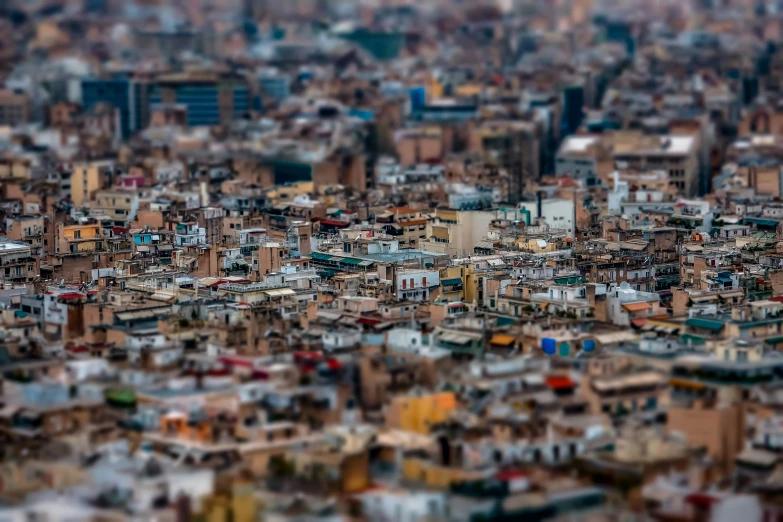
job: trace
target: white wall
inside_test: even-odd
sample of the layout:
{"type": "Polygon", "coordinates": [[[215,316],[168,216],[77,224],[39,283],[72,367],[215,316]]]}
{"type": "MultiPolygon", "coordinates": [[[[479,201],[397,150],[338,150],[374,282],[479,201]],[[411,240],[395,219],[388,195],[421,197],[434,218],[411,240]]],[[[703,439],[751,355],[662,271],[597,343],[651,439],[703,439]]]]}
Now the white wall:
{"type": "Polygon", "coordinates": [[[407,522],[419,522],[427,518],[434,519],[445,518],[447,511],[447,502],[445,494],[440,492],[406,492],[401,495],[390,492],[379,492],[377,493],[369,493],[358,496],[363,506],[365,512],[371,520],[382,521],[407,522]]]}
{"type": "MultiPolygon", "coordinates": [[[[573,235],[574,231],[574,205],[572,200],[566,199],[546,199],[542,201],[542,216],[551,228],[565,229],[569,235],[573,235]]],[[[531,222],[537,217],[537,201],[523,202],[519,204],[519,209],[523,208],[527,210],[531,213],[531,222]]]]}

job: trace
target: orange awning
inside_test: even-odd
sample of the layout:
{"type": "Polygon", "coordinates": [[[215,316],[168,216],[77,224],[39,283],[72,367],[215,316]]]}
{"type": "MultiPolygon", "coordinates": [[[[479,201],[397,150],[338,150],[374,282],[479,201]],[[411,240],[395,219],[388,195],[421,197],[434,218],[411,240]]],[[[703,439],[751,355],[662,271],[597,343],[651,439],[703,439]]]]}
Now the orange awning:
{"type": "Polygon", "coordinates": [[[651,309],[652,306],[646,302],[640,302],[636,303],[623,304],[623,306],[627,311],[633,312],[651,309]]]}
{"type": "Polygon", "coordinates": [[[514,343],[516,339],[514,336],[501,334],[494,334],[489,343],[501,346],[506,346],[510,345],[514,343]]]}

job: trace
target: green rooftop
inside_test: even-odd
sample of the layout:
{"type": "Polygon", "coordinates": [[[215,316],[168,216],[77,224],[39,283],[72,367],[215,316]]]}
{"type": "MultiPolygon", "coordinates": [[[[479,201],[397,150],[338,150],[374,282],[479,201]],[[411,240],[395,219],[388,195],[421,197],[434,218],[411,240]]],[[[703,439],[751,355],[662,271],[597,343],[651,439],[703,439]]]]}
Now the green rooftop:
{"type": "Polygon", "coordinates": [[[554,283],[558,285],[562,285],[581,284],[586,281],[580,276],[571,276],[567,277],[554,278],[554,283]]]}
{"type": "Polygon", "coordinates": [[[693,328],[705,329],[710,331],[717,332],[721,330],[725,327],[725,322],[713,319],[710,319],[695,317],[689,319],[685,322],[686,326],[693,328]]]}
{"type": "Polygon", "coordinates": [[[692,334],[683,334],[680,338],[680,343],[688,345],[704,345],[706,342],[704,337],[692,334]]]}
{"type": "Polygon", "coordinates": [[[314,252],[310,254],[310,258],[320,261],[327,261],[331,260],[335,257],[330,255],[318,252],[314,252]]]}

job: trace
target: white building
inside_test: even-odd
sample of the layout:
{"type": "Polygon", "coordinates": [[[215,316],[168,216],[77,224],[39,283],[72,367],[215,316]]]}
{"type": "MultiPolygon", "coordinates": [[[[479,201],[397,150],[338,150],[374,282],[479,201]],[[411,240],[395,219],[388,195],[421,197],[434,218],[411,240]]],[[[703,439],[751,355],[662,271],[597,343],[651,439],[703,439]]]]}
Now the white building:
{"type": "Polygon", "coordinates": [[[337,330],[326,332],[324,333],[323,338],[324,349],[328,351],[351,348],[361,345],[362,335],[360,330],[347,329],[345,330],[337,330]]]}
{"type": "Polygon", "coordinates": [[[79,382],[94,377],[102,377],[111,375],[115,372],[107,359],[96,357],[83,359],[71,360],[65,362],[65,366],[66,374],[72,383],[79,382]]]}
{"type": "Polygon", "coordinates": [[[61,286],[49,286],[43,296],[44,300],[41,317],[44,324],[44,335],[49,339],[60,339],[65,329],[68,322],[68,301],[83,299],[87,297],[79,291],[78,287],[68,286],[63,285],[61,286]]]}
{"type": "Polygon", "coordinates": [[[620,326],[631,326],[631,319],[656,315],[660,312],[660,298],[657,293],[637,291],[626,282],[622,282],[619,287],[615,286],[610,286],[607,290],[606,297],[606,303],[607,321],[620,326]]]}
{"type": "Polygon", "coordinates": [[[390,329],[386,333],[386,344],[388,348],[396,351],[400,351],[414,353],[420,348],[424,346],[430,346],[431,342],[431,335],[427,333],[423,333],[420,329],[412,328],[399,327],[390,329]]]}
{"type": "Polygon", "coordinates": [[[564,139],[556,155],[555,168],[555,174],[559,176],[566,175],[570,175],[576,178],[585,180],[587,185],[591,185],[596,184],[598,179],[597,172],[596,155],[591,153],[591,149],[599,142],[599,136],[569,136],[564,139]]]}
{"type": "Polygon", "coordinates": [[[397,298],[412,301],[429,301],[430,297],[432,291],[440,286],[439,271],[432,269],[402,269],[395,272],[395,285],[397,298]]]}
{"type": "Polygon", "coordinates": [[[370,520],[385,520],[399,522],[420,522],[424,520],[444,520],[448,518],[448,501],[444,492],[404,491],[385,490],[373,491],[354,496],[363,504],[364,512],[370,520]]]}
{"type": "Polygon", "coordinates": [[[204,227],[199,227],[197,222],[184,222],[176,225],[175,234],[175,245],[180,246],[203,245],[207,244],[206,239],[206,231],[204,227]]]}
{"type": "MultiPolygon", "coordinates": [[[[573,200],[569,199],[543,199],[541,202],[541,213],[540,217],[544,219],[547,225],[553,228],[564,230],[569,236],[573,237],[574,233],[574,229],[575,209],[573,200]]],[[[538,217],[538,201],[530,202],[519,202],[519,208],[529,212],[533,218],[538,217]]]]}
{"type": "Polygon", "coordinates": [[[667,175],[665,171],[656,171],[628,176],[624,179],[620,179],[620,174],[617,170],[613,174],[613,188],[607,193],[608,209],[609,213],[616,214],[637,214],[642,206],[659,206],[664,203],[665,195],[663,191],[655,189],[667,175]],[[629,191],[631,184],[638,187],[634,192],[629,191]]]}

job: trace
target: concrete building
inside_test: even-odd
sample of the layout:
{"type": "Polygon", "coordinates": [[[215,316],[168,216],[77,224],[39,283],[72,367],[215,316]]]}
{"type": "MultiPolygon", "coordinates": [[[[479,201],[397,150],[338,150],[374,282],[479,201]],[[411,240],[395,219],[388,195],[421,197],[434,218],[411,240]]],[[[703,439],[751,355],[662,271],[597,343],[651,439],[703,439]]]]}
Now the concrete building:
{"type": "Polygon", "coordinates": [[[693,197],[699,194],[700,167],[699,156],[698,137],[689,135],[685,136],[679,135],[650,136],[632,132],[618,132],[613,137],[613,146],[612,153],[616,168],[632,168],[640,171],[653,170],[663,170],[668,172],[670,184],[686,197],[693,197]]]}
{"type": "Polygon", "coordinates": [[[6,89],[0,90],[0,126],[8,126],[13,127],[30,121],[32,114],[32,104],[29,96],[25,93],[6,89]]]}
{"type": "Polygon", "coordinates": [[[71,188],[70,193],[71,199],[76,207],[81,207],[92,200],[98,190],[103,189],[111,179],[113,172],[113,162],[109,161],[93,161],[95,162],[77,163],[73,165],[70,181],[71,181],[71,188]]]}

